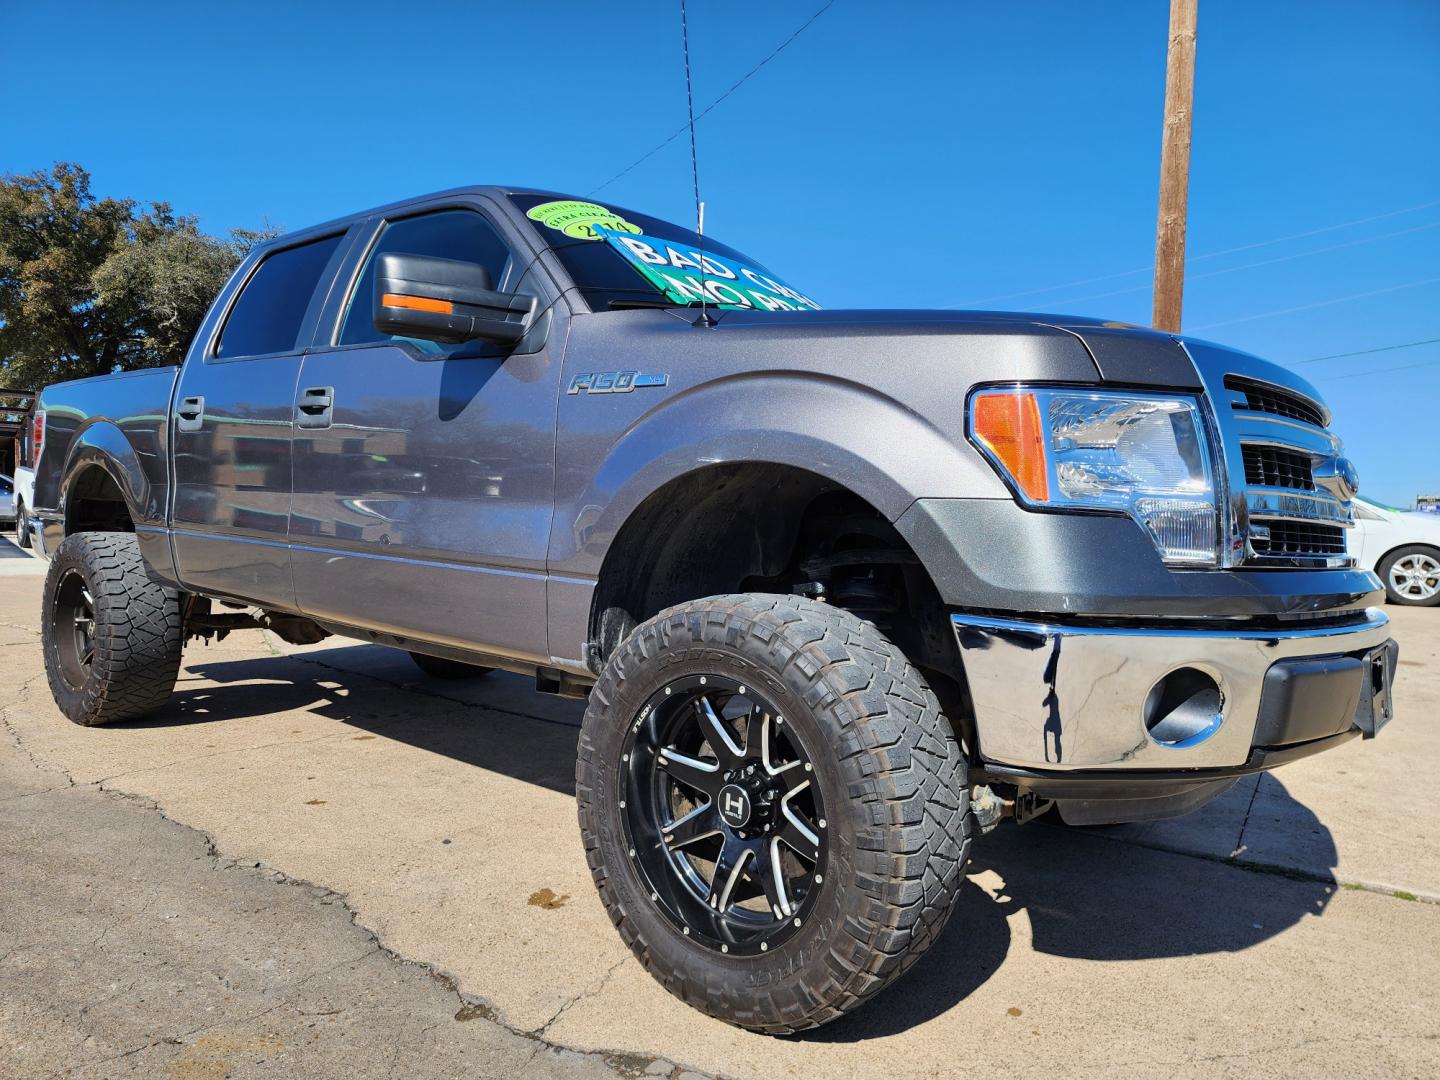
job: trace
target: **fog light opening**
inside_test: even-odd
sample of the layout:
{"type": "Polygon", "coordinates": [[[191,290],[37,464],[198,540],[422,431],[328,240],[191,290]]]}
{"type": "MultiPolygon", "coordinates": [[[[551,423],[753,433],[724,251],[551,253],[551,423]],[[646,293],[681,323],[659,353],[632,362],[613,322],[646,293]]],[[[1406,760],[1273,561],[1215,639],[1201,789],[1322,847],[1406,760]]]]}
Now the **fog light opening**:
{"type": "Polygon", "coordinates": [[[1156,683],[1147,696],[1143,711],[1143,718],[1148,735],[1157,743],[1168,748],[1181,749],[1199,744],[1214,734],[1222,724],[1224,697],[1214,677],[1194,668],[1181,668],[1169,673],[1156,683]]]}

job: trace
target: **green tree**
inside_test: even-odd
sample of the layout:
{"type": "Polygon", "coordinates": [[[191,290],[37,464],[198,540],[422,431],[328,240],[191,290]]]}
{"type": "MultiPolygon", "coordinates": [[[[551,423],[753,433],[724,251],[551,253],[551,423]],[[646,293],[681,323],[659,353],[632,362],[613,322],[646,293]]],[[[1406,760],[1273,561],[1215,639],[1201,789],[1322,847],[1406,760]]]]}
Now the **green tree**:
{"type": "Polygon", "coordinates": [[[178,215],[163,201],[143,211],[133,199],[98,198],[91,193],[89,173],[73,163],[58,163],[51,170],[0,178],[0,385],[40,387],[48,383],[127,369],[178,363],[216,292],[249,248],[276,231],[235,230],[225,239],[202,233],[195,217],[178,215]]]}

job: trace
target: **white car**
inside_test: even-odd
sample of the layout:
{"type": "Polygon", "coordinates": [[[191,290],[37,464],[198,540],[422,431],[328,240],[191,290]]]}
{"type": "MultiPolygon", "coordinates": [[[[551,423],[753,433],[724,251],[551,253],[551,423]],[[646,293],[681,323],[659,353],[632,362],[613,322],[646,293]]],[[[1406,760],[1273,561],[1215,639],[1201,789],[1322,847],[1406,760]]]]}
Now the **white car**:
{"type": "Polygon", "coordinates": [[[1390,601],[1397,604],[1427,606],[1440,605],[1440,514],[1398,510],[1358,497],[1353,503],[1355,528],[1349,532],[1349,549],[1362,567],[1374,570],[1384,584],[1390,601]]]}
{"type": "Polygon", "coordinates": [[[15,523],[17,544],[22,548],[29,548],[32,544],[30,509],[33,503],[34,479],[34,469],[23,465],[17,468],[13,480],[13,516],[15,523]]]}
{"type": "Polygon", "coordinates": [[[0,473],[0,521],[13,520],[16,516],[16,505],[13,479],[0,473]]]}

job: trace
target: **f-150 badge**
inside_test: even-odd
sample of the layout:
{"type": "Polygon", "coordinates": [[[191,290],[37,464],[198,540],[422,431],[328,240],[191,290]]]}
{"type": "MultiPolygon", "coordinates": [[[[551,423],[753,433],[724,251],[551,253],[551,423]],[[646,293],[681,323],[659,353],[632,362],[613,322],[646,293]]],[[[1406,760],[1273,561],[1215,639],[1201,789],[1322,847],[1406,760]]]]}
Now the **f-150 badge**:
{"type": "Polygon", "coordinates": [[[610,371],[595,373],[581,373],[576,375],[569,385],[567,393],[573,395],[584,393],[593,394],[628,393],[643,387],[664,387],[668,385],[668,373],[642,373],[635,371],[610,371]]]}

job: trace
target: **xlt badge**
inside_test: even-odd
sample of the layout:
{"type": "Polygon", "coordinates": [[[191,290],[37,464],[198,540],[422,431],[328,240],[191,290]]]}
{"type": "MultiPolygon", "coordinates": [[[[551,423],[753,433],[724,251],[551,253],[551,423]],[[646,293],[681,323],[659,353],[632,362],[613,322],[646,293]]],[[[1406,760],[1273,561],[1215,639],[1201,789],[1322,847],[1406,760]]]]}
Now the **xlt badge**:
{"type": "Polygon", "coordinates": [[[580,373],[573,378],[566,393],[573,395],[584,393],[594,394],[609,393],[628,393],[640,387],[664,387],[668,385],[668,373],[642,373],[635,371],[610,371],[595,373],[580,373]]]}

